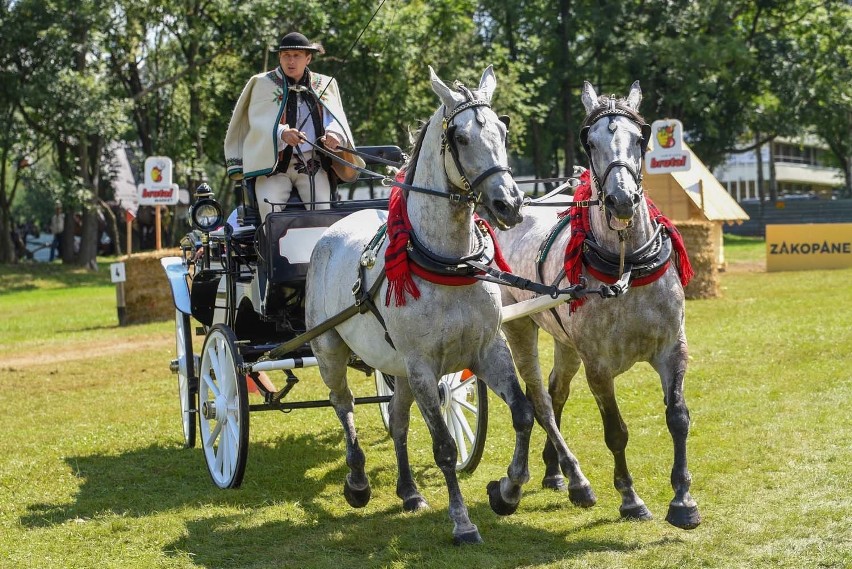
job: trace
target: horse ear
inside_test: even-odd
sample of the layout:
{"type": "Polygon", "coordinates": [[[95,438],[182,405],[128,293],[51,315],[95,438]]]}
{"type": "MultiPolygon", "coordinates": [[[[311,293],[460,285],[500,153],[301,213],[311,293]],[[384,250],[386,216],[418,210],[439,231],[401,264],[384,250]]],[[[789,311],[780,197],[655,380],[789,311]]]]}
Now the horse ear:
{"type": "Polygon", "coordinates": [[[629,94],[626,100],[627,106],[633,110],[638,112],[639,106],[642,99],[642,95],[640,85],[638,80],[635,80],[631,86],[629,94]]]}
{"type": "Polygon", "coordinates": [[[588,81],[584,81],[581,98],[584,107],[587,114],[591,113],[597,105],[598,96],[593,86],[588,81]]]}
{"type": "Polygon", "coordinates": [[[486,97],[488,101],[490,101],[497,84],[496,76],[493,70],[493,66],[489,65],[484,71],[480,80],[479,89],[486,97]]]}
{"type": "Polygon", "coordinates": [[[457,101],[452,90],[438,77],[433,68],[429,66],[432,87],[434,92],[438,95],[444,105],[447,109],[451,109],[455,108],[457,101]]]}

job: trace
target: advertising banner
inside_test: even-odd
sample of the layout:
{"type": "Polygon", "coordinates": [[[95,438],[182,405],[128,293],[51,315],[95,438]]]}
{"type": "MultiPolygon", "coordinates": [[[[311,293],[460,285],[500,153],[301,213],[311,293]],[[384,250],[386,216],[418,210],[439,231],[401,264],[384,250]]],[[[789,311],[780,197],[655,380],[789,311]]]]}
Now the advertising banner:
{"type": "Polygon", "coordinates": [[[645,157],[645,169],[647,174],[659,174],[689,170],[691,166],[691,153],[683,148],[683,127],[681,122],[675,119],[655,120],[651,126],[651,143],[645,157]]]}
{"type": "Polygon", "coordinates": [[[852,267],[852,224],[802,224],[776,225],[768,224],[766,228],[766,247],[767,271],[809,270],[820,269],[832,269],[852,267]]]}

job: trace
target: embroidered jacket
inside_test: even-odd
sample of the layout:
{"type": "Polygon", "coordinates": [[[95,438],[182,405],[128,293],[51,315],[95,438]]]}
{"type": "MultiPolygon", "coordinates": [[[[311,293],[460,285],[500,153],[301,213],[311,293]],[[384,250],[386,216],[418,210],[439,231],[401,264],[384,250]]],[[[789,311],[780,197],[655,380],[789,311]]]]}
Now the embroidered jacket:
{"type": "MultiPolygon", "coordinates": [[[[228,176],[233,179],[250,178],[273,173],[284,144],[278,137],[278,127],[285,112],[288,93],[288,83],[279,66],[274,70],[253,76],[245,86],[235,106],[224,141],[224,147],[228,176]]],[[[343,136],[342,146],[354,147],[353,138],[343,108],[337,83],[332,77],[310,72],[310,89],[320,104],[323,114],[328,113],[322,120],[325,125],[336,122],[345,132],[339,133],[336,128],[330,129],[334,134],[343,136]]],[[[357,177],[358,171],[335,163],[333,167],[342,181],[352,181],[357,177]]],[[[342,151],[342,158],[361,167],[366,165],[360,157],[342,151]]]]}

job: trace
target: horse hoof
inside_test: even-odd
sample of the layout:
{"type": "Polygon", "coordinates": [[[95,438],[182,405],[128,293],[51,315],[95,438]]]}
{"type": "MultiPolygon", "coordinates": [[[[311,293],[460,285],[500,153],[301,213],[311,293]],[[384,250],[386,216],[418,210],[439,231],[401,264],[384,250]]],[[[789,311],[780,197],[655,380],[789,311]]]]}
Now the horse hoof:
{"type": "Polygon", "coordinates": [[[453,537],[453,544],[457,546],[468,544],[479,544],[484,542],[475,526],[474,529],[470,531],[459,534],[455,534],[453,537]]]}
{"type": "Polygon", "coordinates": [[[489,499],[489,503],[492,509],[496,514],[504,516],[513,514],[517,509],[519,501],[513,504],[509,503],[503,499],[500,490],[500,483],[497,481],[490,481],[487,486],[487,492],[489,499]]]}
{"type": "Polygon", "coordinates": [[[368,484],[364,489],[358,489],[352,488],[347,479],[344,483],[344,489],[343,493],[346,500],[349,505],[354,508],[361,508],[366,506],[370,500],[371,496],[371,488],[368,484]]]}
{"type": "Polygon", "coordinates": [[[625,508],[621,506],[619,510],[621,517],[628,520],[647,521],[653,519],[652,514],[644,504],[637,505],[625,508]]]}
{"type": "Polygon", "coordinates": [[[546,476],[542,481],[542,488],[547,489],[558,491],[563,491],[567,490],[563,475],[555,475],[553,476],[546,476]]]}
{"type": "Polygon", "coordinates": [[[668,511],[666,518],[667,522],[676,527],[687,530],[696,528],[701,523],[701,518],[697,506],[670,505],[668,511]]]}
{"type": "Polygon", "coordinates": [[[590,486],[583,486],[578,488],[569,488],[568,490],[569,498],[572,504],[579,507],[586,508],[594,506],[597,500],[594,492],[590,486]]]}
{"type": "Polygon", "coordinates": [[[403,501],[403,510],[406,512],[414,512],[429,509],[429,506],[427,502],[423,497],[418,495],[407,499],[403,501]]]}

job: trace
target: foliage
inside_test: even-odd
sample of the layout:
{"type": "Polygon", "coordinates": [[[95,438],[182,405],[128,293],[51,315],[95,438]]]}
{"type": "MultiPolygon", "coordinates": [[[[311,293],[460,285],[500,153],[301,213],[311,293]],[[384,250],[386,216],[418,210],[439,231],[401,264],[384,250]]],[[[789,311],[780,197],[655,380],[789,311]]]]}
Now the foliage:
{"type": "Polygon", "coordinates": [[[584,80],[592,82],[600,93],[623,93],[634,79],[640,80],[645,98],[641,110],[648,120],[669,117],[682,120],[693,149],[709,167],[719,163],[727,153],[761,140],[813,131],[823,139],[847,175],[847,193],[852,187],[852,103],[850,67],[852,6],[841,0],[688,1],[600,0],[387,0],[363,2],[305,0],[295,12],[271,0],[186,2],[175,0],[4,1],[0,7],[0,116],[8,126],[0,136],[0,225],[7,222],[20,182],[15,165],[20,154],[43,155],[41,167],[58,171],[67,207],[90,208],[94,199],[111,199],[108,142],[124,139],[140,159],[153,154],[173,157],[177,183],[191,188],[206,178],[228,208],[232,190],[223,169],[222,142],[235,100],[248,78],[277,64],[268,49],[284,33],[295,28],[324,43],[327,51],[311,68],[337,77],[357,143],[409,145],[409,133],[435,109],[435,99],[429,87],[427,65],[432,65],[443,79],[475,84],[485,66],[493,63],[499,80],[494,109],[512,117],[510,149],[517,173],[546,177],[570,172],[573,164],[585,162],[575,136],[584,115],[578,94],[584,80]]]}

